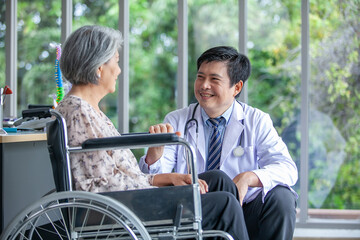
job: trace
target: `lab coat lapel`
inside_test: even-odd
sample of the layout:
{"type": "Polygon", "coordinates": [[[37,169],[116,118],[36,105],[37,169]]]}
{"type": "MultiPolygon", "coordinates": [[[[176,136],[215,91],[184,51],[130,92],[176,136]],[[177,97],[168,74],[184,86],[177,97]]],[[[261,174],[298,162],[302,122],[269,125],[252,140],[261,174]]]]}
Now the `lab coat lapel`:
{"type": "Polygon", "coordinates": [[[228,124],[226,128],[225,134],[223,140],[222,149],[221,160],[221,164],[228,158],[230,154],[232,154],[234,148],[238,146],[240,139],[239,139],[244,128],[243,124],[241,122],[243,118],[244,120],[245,115],[244,114],[243,109],[240,104],[236,102],[228,124]]]}
{"type": "Polygon", "coordinates": [[[205,158],[205,144],[204,133],[204,129],[200,112],[200,105],[196,110],[194,117],[198,122],[198,140],[195,139],[197,139],[196,132],[196,125],[194,121],[191,122],[191,126],[189,129],[189,134],[192,140],[188,142],[192,142],[196,152],[200,153],[200,157],[199,159],[199,154],[197,154],[197,164],[199,168],[203,168],[199,166],[204,166],[205,158]],[[197,143],[195,142],[198,141],[197,143]]]}

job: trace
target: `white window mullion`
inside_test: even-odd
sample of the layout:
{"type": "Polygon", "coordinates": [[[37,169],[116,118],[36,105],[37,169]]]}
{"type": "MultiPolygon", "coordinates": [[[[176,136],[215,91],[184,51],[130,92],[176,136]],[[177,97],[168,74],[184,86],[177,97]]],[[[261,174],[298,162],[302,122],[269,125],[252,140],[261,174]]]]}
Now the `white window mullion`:
{"type": "Polygon", "coordinates": [[[306,223],[308,216],[308,163],[309,159],[308,157],[309,133],[309,85],[310,69],[309,46],[309,0],[302,0],[301,5],[301,72],[301,124],[300,122],[301,130],[301,141],[300,164],[300,195],[301,193],[299,206],[300,208],[300,214],[299,219],[300,223],[306,223]]]}
{"type": "Polygon", "coordinates": [[[6,75],[5,73],[6,78],[5,83],[9,86],[13,93],[7,97],[9,102],[4,106],[4,112],[3,117],[17,117],[17,94],[18,96],[17,89],[17,50],[18,46],[17,37],[17,0],[12,0],[10,1],[6,1],[6,34],[5,38],[6,54],[6,75]]]}
{"type": "Polygon", "coordinates": [[[68,36],[71,34],[72,30],[72,17],[73,1],[71,0],[62,0],[62,8],[61,21],[62,19],[61,26],[61,43],[63,44],[68,36]]]}
{"type": "Polygon", "coordinates": [[[183,108],[188,105],[188,27],[187,4],[187,0],[178,0],[178,59],[177,82],[176,96],[177,104],[177,109],[183,108]]]}
{"type": "Polygon", "coordinates": [[[119,65],[122,71],[119,76],[118,87],[118,131],[121,133],[129,133],[129,0],[119,0],[119,20],[118,24],[124,40],[122,49],[119,54],[120,59],[119,60],[119,65]]]}
{"type": "MultiPolygon", "coordinates": [[[[239,17],[238,22],[239,42],[239,52],[243,54],[247,55],[247,0],[238,0],[238,13],[239,17]]],[[[239,101],[247,103],[248,101],[248,93],[247,86],[248,86],[247,82],[246,82],[243,87],[242,91],[239,97],[239,101]]]]}

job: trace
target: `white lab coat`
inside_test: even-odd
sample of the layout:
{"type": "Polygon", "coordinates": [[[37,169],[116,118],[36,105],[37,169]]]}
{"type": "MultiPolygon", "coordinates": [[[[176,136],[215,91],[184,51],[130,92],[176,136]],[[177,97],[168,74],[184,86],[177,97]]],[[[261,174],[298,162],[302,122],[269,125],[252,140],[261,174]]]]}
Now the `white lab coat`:
{"type": "MultiPolygon", "coordinates": [[[[278,185],[287,186],[296,194],[290,187],[294,185],[298,178],[297,168],[288,151],[287,147],[278,134],[274,127],[269,115],[244,103],[235,102],[234,108],[224,134],[220,164],[220,168],[232,178],[245,171],[253,171],[259,178],[263,185],[263,188],[249,188],[248,192],[244,199],[244,202],[249,202],[253,200],[261,190],[263,201],[268,191],[278,185]],[[239,146],[242,130],[244,134],[241,145],[244,149],[244,154],[240,157],[234,155],[233,150],[239,146]]],[[[206,170],[206,151],[203,122],[201,115],[201,106],[197,107],[194,117],[198,122],[198,137],[196,137],[196,126],[194,120],[188,124],[188,134],[184,136],[184,130],[185,124],[192,116],[194,108],[196,104],[192,104],[188,107],[177,110],[170,113],[166,116],[164,122],[169,123],[173,126],[175,131],[179,131],[191,145],[195,147],[197,170],[199,174],[206,170]]],[[[143,172],[148,173],[168,173],[174,171],[180,173],[187,173],[187,167],[183,147],[179,145],[174,145],[170,146],[166,146],[162,157],[155,163],[149,167],[144,161],[144,157],[140,159],[139,165],[143,172]]]]}

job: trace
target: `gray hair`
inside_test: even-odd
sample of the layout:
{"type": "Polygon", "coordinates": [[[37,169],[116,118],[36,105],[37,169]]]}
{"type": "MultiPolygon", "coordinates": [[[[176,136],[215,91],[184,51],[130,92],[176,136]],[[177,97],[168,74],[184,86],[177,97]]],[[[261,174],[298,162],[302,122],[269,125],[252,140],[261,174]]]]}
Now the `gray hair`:
{"type": "Polygon", "coordinates": [[[76,30],[68,37],[63,45],[60,60],[60,68],[63,76],[72,84],[76,85],[89,84],[89,83],[96,84],[98,83],[99,77],[96,72],[100,66],[109,61],[120,48],[123,41],[122,35],[120,31],[111,28],[100,26],[83,26],[76,30]]]}

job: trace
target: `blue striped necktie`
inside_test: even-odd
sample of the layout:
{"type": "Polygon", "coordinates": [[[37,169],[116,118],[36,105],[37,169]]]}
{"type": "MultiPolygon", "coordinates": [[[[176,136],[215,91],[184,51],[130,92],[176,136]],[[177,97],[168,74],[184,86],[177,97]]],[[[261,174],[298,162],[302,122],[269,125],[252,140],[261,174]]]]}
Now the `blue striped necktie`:
{"type": "Polygon", "coordinates": [[[212,124],[213,128],[213,132],[211,136],[210,141],[208,157],[207,166],[207,170],[218,169],[219,169],[220,165],[221,150],[222,148],[221,135],[219,129],[218,131],[218,127],[221,122],[224,118],[222,117],[220,118],[208,119],[208,121],[212,124]]]}

